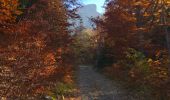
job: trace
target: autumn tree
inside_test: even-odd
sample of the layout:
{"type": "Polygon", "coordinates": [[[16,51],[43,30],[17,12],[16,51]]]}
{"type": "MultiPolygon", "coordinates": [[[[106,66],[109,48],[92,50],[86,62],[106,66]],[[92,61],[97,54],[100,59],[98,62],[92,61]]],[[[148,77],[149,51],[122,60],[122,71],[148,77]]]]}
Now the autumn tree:
{"type": "Polygon", "coordinates": [[[10,29],[13,25],[14,24],[17,17],[17,16],[21,14],[21,12],[18,7],[19,5],[19,4],[18,0],[11,0],[13,1],[7,0],[1,0],[0,3],[0,42],[1,46],[4,45],[3,41],[7,41],[6,40],[9,36],[9,34],[7,35],[6,33],[10,33],[11,31],[10,29]]]}
{"type": "Polygon", "coordinates": [[[167,52],[169,43],[167,43],[166,39],[169,40],[167,37],[168,35],[166,31],[169,24],[169,0],[106,0],[106,11],[102,18],[94,19],[94,21],[96,24],[97,28],[100,32],[101,40],[104,39],[104,42],[100,43],[103,46],[100,46],[101,50],[98,61],[99,63],[97,67],[100,68],[104,68],[104,69],[108,75],[109,73],[111,77],[118,78],[129,82],[133,86],[137,86],[137,88],[143,85],[147,86],[155,90],[154,94],[158,94],[156,98],[164,98],[164,99],[168,98],[168,89],[169,91],[168,82],[169,77],[168,74],[168,56],[167,52]]]}
{"type": "MultiPolygon", "coordinates": [[[[16,22],[13,27],[10,27],[11,38],[7,38],[8,41],[12,41],[8,44],[5,43],[6,46],[1,49],[1,60],[2,58],[1,67],[1,71],[2,69],[1,76],[1,86],[0,96],[4,98],[15,99],[26,99],[38,97],[34,99],[39,99],[40,95],[47,94],[50,89],[55,87],[57,82],[71,82],[71,76],[70,76],[72,72],[71,65],[73,61],[70,61],[71,54],[71,50],[69,48],[69,44],[71,40],[69,33],[68,28],[70,24],[67,22],[69,17],[72,16],[69,14],[74,14],[70,7],[67,7],[65,3],[70,4],[68,3],[72,1],[52,0],[34,0],[28,1],[24,0],[20,0],[21,4],[19,4],[17,0],[16,2],[10,1],[15,4],[14,9],[10,8],[13,6],[8,5],[11,11],[2,17],[6,16],[11,14],[12,17],[7,19],[2,19],[1,23],[2,22],[16,22]],[[17,9],[22,3],[24,10],[22,9],[23,12],[22,17],[18,16],[18,12],[14,13],[15,9],[17,9]],[[68,13],[68,11],[72,11],[72,12],[68,13]]],[[[5,10],[0,8],[0,12],[5,10]]]]}
{"type": "MultiPolygon", "coordinates": [[[[102,51],[104,54],[102,58],[103,60],[98,61],[107,64],[111,64],[114,62],[116,62],[124,58],[124,50],[125,52],[128,47],[133,47],[134,45],[138,45],[138,38],[135,38],[136,24],[136,20],[134,16],[132,14],[131,16],[130,10],[128,10],[130,7],[131,6],[128,0],[122,0],[124,1],[119,0],[117,1],[111,1],[107,3],[106,11],[103,18],[95,20],[94,20],[97,24],[97,28],[98,26],[100,31],[101,30],[100,34],[104,39],[104,47],[102,51]],[[132,39],[133,37],[133,41],[132,39]],[[105,63],[106,62],[108,63],[105,63]]],[[[98,64],[101,65],[103,64],[98,64]]],[[[102,39],[101,37],[100,39],[102,39]]]]}

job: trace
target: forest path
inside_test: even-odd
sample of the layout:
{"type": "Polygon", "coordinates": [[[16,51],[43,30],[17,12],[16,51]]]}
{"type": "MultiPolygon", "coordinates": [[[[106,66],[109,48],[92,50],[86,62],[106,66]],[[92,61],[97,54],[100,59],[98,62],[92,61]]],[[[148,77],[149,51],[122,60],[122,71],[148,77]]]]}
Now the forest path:
{"type": "Polygon", "coordinates": [[[79,67],[78,78],[78,82],[80,90],[80,96],[81,100],[142,100],[140,99],[134,99],[126,93],[125,93],[123,89],[119,88],[120,85],[115,83],[110,80],[106,78],[102,75],[99,73],[95,72],[91,66],[81,66],[79,67]]]}

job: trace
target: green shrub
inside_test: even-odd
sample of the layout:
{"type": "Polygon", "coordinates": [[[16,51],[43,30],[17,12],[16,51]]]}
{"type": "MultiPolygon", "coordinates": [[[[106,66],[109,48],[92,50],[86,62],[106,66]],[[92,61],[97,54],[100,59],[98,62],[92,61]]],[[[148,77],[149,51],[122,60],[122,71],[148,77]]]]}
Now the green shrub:
{"type": "Polygon", "coordinates": [[[131,49],[130,47],[126,53],[126,61],[129,63],[125,65],[128,65],[131,69],[132,70],[136,70],[142,74],[145,75],[149,74],[149,69],[150,71],[149,67],[150,69],[148,62],[148,60],[143,53],[136,50],[132,48],[131,49]]]}
{"type": "Polygon", "coordinates": [[[73,84],[58,82],[60,83],[57,83],[56,87],[50,92],[47,94],[54,100],[58,99],[56,100],[60,99],[58,100],[64,100],[65,97],[68,97],[72,95],[74,91],[75,87],[73,84]]]}
{"type": "Polygon", "coordinates": [[[74,88],[73,84],[63,83],[58,83],[56,88],[54,92],[56,95],[69,95],[71,92],[72,94],[72,92],[74,88]]]}

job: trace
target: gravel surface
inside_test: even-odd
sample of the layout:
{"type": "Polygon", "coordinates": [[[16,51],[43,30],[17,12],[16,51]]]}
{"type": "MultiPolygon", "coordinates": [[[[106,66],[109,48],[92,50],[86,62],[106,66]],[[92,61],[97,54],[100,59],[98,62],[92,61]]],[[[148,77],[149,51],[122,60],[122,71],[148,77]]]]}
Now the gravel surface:
{"type": "Polygon", "coordinates": [[[144,100],[141,98],[134,98],[133,96],[129,95],[127,95],[131,93],[129,93],[125,92],[125,90],[120,88],[120,85],[106,78],[106,77],[95,71],[93,69],[91,66],[80,66],[78,74],[78,82],[80,90],[80,100],[144,100]]]}

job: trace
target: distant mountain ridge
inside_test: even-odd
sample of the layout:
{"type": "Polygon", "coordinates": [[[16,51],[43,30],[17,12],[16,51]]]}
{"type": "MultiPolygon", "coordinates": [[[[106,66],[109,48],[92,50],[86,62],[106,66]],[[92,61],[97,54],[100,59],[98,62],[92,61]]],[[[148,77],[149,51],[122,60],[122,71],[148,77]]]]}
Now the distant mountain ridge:
{"type": "MultiPolygon", "coordinates": [[[[97,17],[102,15],[98,12],[97,13],[97,8],[96,4],[87,4],[89,5],[84,5],[84,6],[78,9],[77,14],[79,14],[82,20],[83,24],[84,27],[87,28],[92,28],[91,23],[89,19],[89,18],[93,17],[97,17]]],[[[78,26],[80,22],[79,20],[78,22],[76,22],[78,26]]]]}

